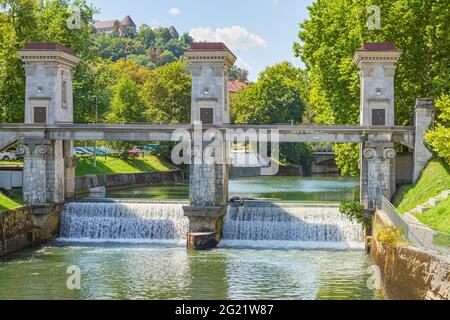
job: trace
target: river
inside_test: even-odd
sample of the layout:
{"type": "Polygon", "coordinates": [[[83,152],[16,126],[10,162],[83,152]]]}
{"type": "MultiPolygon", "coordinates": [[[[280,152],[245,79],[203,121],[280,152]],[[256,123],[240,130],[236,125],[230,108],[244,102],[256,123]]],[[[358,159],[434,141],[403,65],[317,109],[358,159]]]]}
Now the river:
{"type": "MultiPolygon", "coordinates": [[[[380,298],[376,292],[368,288],[369,268],[372,264],[371,258],[362,250],[361,231],[357,224],[341,216],[333,203],[306,207],[289,204],[278,204],[263,208],[258,203],[236,208],[227,215],[224,226],[225,241],[218,249],[205,252],[186,251],[184,236],[187,226],[180,204],[168,204],[132,203],[128,202],[115,204],[77,203],[67,205],[62,221],[61,238],[38,248],[22,251],[0,259],[0,299],[290,299],[313,300],[368,300],[380,298]],[[81,271],[81,290],[69,290],[66,285],[69,276],[67,269],[74,266],[81,271]],[[356,241],[356,246],[348,245],[356,241]]],[[[246,198],[261,198],[274,200],[335,201],[353,199],[359,183],[355,180],[333,177],[307,178],[238,179],[230,182],[231,194],[246,198]]],[[[186,186],[130,188],[110,191],[108,195],[118,198],[147,198],[155,200],[188,199],[188,190],[186,186]]]]}
{"type": "MultiPolygon", "coordinates": [[[[317,176],[308,178],[290,177],[272,177],[250,178],[234,179],[229,181],[229,187],[230,197],[235,197],[255,199],[282,200],[297,201],[326,201],[337,202],[343,200],[354,200],[359,187],[359,181],[355,179],[336,176],[317,176]]],[[[108,198],[140,198],[156,200],[187,200],[189,197],[189,189],[187,185],[179,185],[175,186],[153,186],[131,187],[109,190],[107,194],[108,198]]]]}

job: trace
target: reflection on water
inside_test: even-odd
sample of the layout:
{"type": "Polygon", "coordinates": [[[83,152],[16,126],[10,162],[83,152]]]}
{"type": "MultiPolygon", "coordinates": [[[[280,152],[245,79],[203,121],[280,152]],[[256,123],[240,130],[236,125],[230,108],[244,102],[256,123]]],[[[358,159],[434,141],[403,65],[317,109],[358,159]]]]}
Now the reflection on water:
{"type": "MultiPolygon", "coordinates": [[[[295,177],[269,177],[247,178],[230,180],[229,187],[230,197],[237,197],[251,199],[286,200],[295,201],[329,201],[334,202],[344,200],[353,200],[359,187],[359,181],[355,179],[335,176],[331,177],[316,176],[311,178],[295,177]]],[[[185,200],[189,198],[189,189],[187,185],[179,185],[175,186],[151,186],[108,190],[107,197],[112,198],[142,198],[156,200],[185,200]]]]}
{"type": "Polygon", "coordinates": [[[376,299],[375,293],[366,287],[368,276],[365,272],[370,264],[370,259],[363,251],[308,251],[229,249],[222,249],[206,252],[189,252],[180,247],[157,246],[115,245],[89,246],[84,245],[62,246],[56,245],[40,249],[21,252],[0,260],[0,299],[309,299],[376,299]],[[67,275],[66,270],[71,265],[78,265],[81,269],[81,291],[71,291],[66,288],[67,275]]]}

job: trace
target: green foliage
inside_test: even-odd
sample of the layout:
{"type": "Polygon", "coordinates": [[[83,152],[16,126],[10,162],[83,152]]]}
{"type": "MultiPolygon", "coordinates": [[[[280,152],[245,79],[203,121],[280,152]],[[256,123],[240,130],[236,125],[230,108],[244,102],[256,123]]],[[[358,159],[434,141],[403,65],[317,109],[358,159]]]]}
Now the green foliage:
{"type": "Polygon", "coordinates": [[[405,213],[428,201],[430,198],[435,197],[445,190],[450,190],[450,172],[444,164],[438,161],[433,161],[428,164],[427,168],[423,171],[422,175],[416,184],[410,186],[405,189],[396,202],[396,206],[400,213],[405,213]]]}
{"type": "Polygon", "coordinates": [[[344,176],[350,175],[353,176],[359,176],[360,172],[359,166],[360,150],[359,145],[355,144],[347,143],[342,144],[335,144],[333,149],[336,154],[336,162],[338,166],[341,170],[341,174],[344,176]]]}
{"type": "Polygon", "coordinates": [[[304,105],[301,94],[301,90],[302,71],[286,61],[269,68],[261,73],[257,83],[250,85],[236,94],[232,101],[232,109],[235,122],[239,124],[276,124],[280,123],[297,124],[302,123],[302,114],[304,110],[304,105]]]}
{"type": "Polygon", "coordinates": [[[436,101],[436,108],[438,112],[438,123],[435,128],[427,133],[426,138],[427,141],[437,155],[446,161],[447,164],[450,165],[450,104],[450,95],[444,95],[436,101]]]}
{"type": "Polygon", "coordinates": [[[450,231],[450,198],[449,198],[428,211],[422,214],[416,216],[421,222],[433,228],[445,231],[450,231]]]}
{"type": "Polygon", "coordinates": [[[398,246],[403,244],[404,240],[402,235],[402,231],[392,226],[382,226],[384,227],[379,227],[375,228],[374,233],[375,236],[378,241],[388,244],[392,246],[398,246]]]}
{"type": "MultiPolygon", "coordinates": [[[[450,45],[450,10],[448,10],[448,1],[432,0],[318,0],[309,8],[310,18],[300,24],[299,42],[294,45],[295,52],[304,62],[310,75],[310,85],[308,93],[308,105],[307,114],[316,124],[359,124],[359,109],[360,83],[358,71],[352,60],[354,53],[365,42],[393,42],[404,51],[398,66],[396,81],[396,121],[398,125],[412,125],[414,112],[414,100],[419,97],[428,97],[437,99],[445,94],[449,95],[450,85],[450,68],[448,56],[450,45]],[[369,15],[367,8],[371,5],[380,6],[382,15],[381,30],[369,30],[367,26],[369,15]]],[[[346,171],[345,167],[355,168],[355,157],[351,156],[345,161],[345,155],[339,155],[342,160],[339,165],[346,171]],[[353,160],[353,164],[345,163],[353,160]]],[[[441,130],[434,147],[441,152],[444,148],[441,130]]],[[[348,152],[348,148],[337,148],[338,152],[348,152]]]]}
{"type": "MultiPolygon", "coordinates": [[[[90,26],[94,10],[86,4],[85,0],[78,0],[74,2],[80,9],[82,22],[80,30],[70,30],[67,26],[67,20],[71,14],[68,0],[0,0],[0,44],[0,122],[23,122],[24,112],[25,79],[22,65],[16,52],[17,48],[22,48],[26,42],[58,42],[71,48],[83,59],[90,59],[92,55],[90,48],[90,39],[91,33],[90,26]]],[[[83,67],[77,68],[77,75],[83,67]]]]}
{"type": "Polygon", "coordinates": [[[140,95],[140,91],[138,85],[128,77],[123,76],[113,88],[113,97],[111,105],[111,109],[106,118],[107,123],[134,123],[143,122],[143,114],[145,107],[140,95]]]}
{"type": "Polygon", "coordinates": [[[359,202],[349,201],[342,201],[340,205],[340,212],[345,215],[352,220],[356,220],[358,222],[364,225],[367,221],[364,215],[364,208],[359,202]]]}
{"type": "MultiPolygon", "coordinates": [[[[303,113],[305,109],[305,105],[302,98],[302,92],[304,76],[303,72],[288,62],[283,62],[272,67],[269,67],[261,73],[257,83],[250,84],[244,89],[240,91],[231,100],[234,122],[238,124],[301,124],[303,113]]],[[[297,164],[308,165],[311,160],[311,151],[306,145],[301,144],[282,144],[280,149],[281,155],[287,161],[292,164],[297,164]]]]}
{"type": "Polygon", "coordinates": [[[143,98],[147,104],[147,108],[145,115],[147,122],[154,123],[190,123],[191,87],[191,76],[186,72],[186,68],[182,62],[176,62],[161,67],[151,72],[145,82],[143,88],[143,98]]]}
{"type": "Polygon", "coordinates": [[[128,54],[127,59],[135,62],[141,66],[145,67],[151,70],[155,69],[156,67],[156,65],[152,62],[151,58],[146,55],[129,55],[128,54]]]}
{"type": "Polygon", "coordinates": [[[240,68],[236,66],[233,66],[230,71],[230,73],[229,77],[230,81],[248,82],[248,79],[249,71],[245,69],[240,68]]]}

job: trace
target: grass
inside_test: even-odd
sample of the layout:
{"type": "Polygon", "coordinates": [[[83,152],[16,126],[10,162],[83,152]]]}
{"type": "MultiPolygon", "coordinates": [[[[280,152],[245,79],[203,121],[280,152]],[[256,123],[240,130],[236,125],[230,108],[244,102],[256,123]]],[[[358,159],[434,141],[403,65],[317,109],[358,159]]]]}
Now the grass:
{"type": "Polygon", "coordinates": [[[8,197],[0,193],[0,212],[5,210],[19,207],[23,204],[23,200],[22,200],[21,196],[13,194],[15,195],[11,198],[8,197]]]}
{"type": "Polygon", "coordinates": [[[420,205],[428,201],[429,199],[438,195],[445,190],[450,190],[450,174],[448,169],[444,164],[437,160],[433,160],[427,166],[419,180],[415,185],[410,185],[403,188],[400,192],[395,203],[400,213],[408,212],[420,205]]]}
{"type": "Polygon", "coordinates": [[[23,162],[21,161],[0,161],[0,166],[12,166],[23,165],[23,162]]]}
{"type": "Polygon", "coordinates": [[[148,155],[143,158],[135,158],[126,160],[121,158],[111,157],[97,157],[97,167],[93,167],[93,161],[92,157],[80,159],[80,162],[76,169],[76,175],[79,176],[94,174],[122,174],[142,172],[153,172],[168,171],[176,168],[175,167],[153,155],[148,155]]]}
{"type": "Polygon", "coordinates": [[[450,231],[450,197],[446,200],[423,214],[417,214],[416,217],[424,224],[434,228],[446,231],[450,231]]]}

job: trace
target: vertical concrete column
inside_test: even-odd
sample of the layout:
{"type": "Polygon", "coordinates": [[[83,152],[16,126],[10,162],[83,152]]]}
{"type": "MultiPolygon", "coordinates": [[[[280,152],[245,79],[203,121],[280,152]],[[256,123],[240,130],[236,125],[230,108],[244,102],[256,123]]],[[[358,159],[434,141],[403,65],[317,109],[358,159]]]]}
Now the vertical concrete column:
{"type": "MultiPolygon", "coordinates": [[[[401,56],[402,52],[396,49],[394,43],[365,43],[363,48],[355,53],[354,61],[360,71],[361,87],[360,120],[361,126],[371,127],[374,126],[395,126],[395,80],[396,66],[401,56]]],[[[366,143],[361,145],[360,154],[361,203],[367,208],[375,208],[378,203],[380,203],[382,191],[384,195],[391,196],[395,191],[395,165],[391,159],[384,157],[382,143],[387,143],[388,156],[395,152],[394,146],[389,144],[391,141],[391,137],[387,136],[380,140],[376,139],[379,144],[373,145],[366,143]],[[375,182],[377,176],[381,179],[380,183],[375,182]],[[377,196],[376,190],[381,191],[377,196]],[[391,176],[384,176],[389,173],[391,176]],[[389,177],[390,182],[386,181],[389,177]]],[[[368,137],[370,141],[374,137],[368,137]]]]}
{"type": "Polygon", "coordinates": [[[363,156],[367,163],[367,170],[366,174],[367,184],[365,185],[366,189],[362,193],[362,200],[364,205],[369,209],[373,209],[380,208],[382,203],[382,195],[389,199],[395,194],[395,163],[396,153],[393,143],[371,142],[364,143],[363,156]]]}
{"type": "Polygon", "coordinates": [[[415,109],[415,139],[414,162],[414,169],[413,178],[415,183],[418,180],[422,172],[425,168],[427,164],[431,159],[432,155],[431,151],[427,148],[425,139],[425,135],[431,125],[433,121],[435,112],[435,107],[433,99],[417,99],[415,109]]]}
{"type": "Polygon", "coordinates": [[[73,198],[76,194],[75,190],[76,184],[75,180],[76,178],[76,167],[78,164],[78,158],[74,157],[73,152],[73,141],[63,141],[63,147],[65,166],[65,179],[64,177],[65,185],[65,198],[73,198]]]}
{"type": "MultiPolygon", "coordinates": [[[[192,76],[192,94],[191,121],[194,126],[204,126],[201,134],[209,127],[219,126],[230,123],[231,117],[228,90],[229,71],[237,58],[223,43],[194,43],[190,49],[184,53],[189,63],[192,76]]],[[[228,170],[225,153],[227,149],[224,141],[216,141],[221,151],[222,159],[213,163],[205,161],[202,156],[192,163],[190,169],[190,196],[191,206],[184,208],[185,214],[190,220],[190,232],[188,236],[188,247],[194,249],[207,249],[215,247],[221,239],[221,221],[226,213],[228,196],[228,170]]],[[[195,150],[203,153],[207,144],[203,143],[203,150],[195,150]]],[[[194,137],[197,142],[200,137],[194,137]]]]}
{"type": "Polygon", "coordinates": [[[17,154],[23,156],[24,160],[23,177],[23,197],[25,202],[32,205],[44,205],[48,203],[47,166],[47,158],[49,154],[52,154],[52,149],[50,144],[39,144],[29,143],[27,144],[20,144],[17,148],[17,154]]]}
{"type": "MultiPolygon", "coordinates": [[[[80,61],[71,50],[59,44],[53,43],[27,43],[24,49],[17,51],[24,65],[26,77],[25,108],[25,124],[38,124],[42,126],[50,124],[73,123],[73,91],[72,87],[73,71],[80,61]]],[[[31,204],[58,203],[64,202],[66,191],[72,195],[75,188],[74,168],[66,165],[70,162],[73,166],[71,149],[72,143],[61,141],[48,141],[49,148],[44,157],[39,152],[35,153],[31,152],[31,156],[27,156],[28,152],[25,152],[24,166],[28,172],[24,174],[23,184],[25,193],[33,194],[25,196],[26,201],[31,204]],[[37,191],[28,190],[32,185],[37,191]],[[42,190],[46,190],[46,196],[42,196],[42,190]],[[46,178],[41,178],[44,173],[46,178]],[[37,186],[40,182],[43,185],[37,186]],[[33,177],[35,173],[37,178],[33,177]]],[[[28,141],[31,137],[25,134],[24,141],[28,141]]],[[[40,147],[37,151],[43,151],[40,147]]]]}

